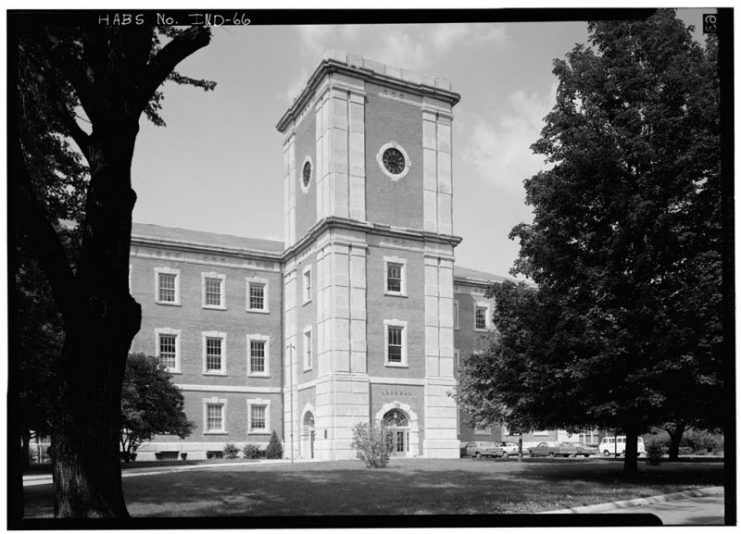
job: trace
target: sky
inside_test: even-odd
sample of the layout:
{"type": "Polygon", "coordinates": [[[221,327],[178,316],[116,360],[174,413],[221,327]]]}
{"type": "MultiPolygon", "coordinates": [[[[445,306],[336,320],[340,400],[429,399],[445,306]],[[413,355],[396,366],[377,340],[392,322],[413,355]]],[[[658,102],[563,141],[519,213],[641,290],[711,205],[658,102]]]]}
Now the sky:
{"type": "MultiPolygon", "coordinates": [[[[162,115],[168,126],[158,128],[143,119],[132,166],[133,184],[138,196],[133,221],[249,237],[283,240],[282,198],[282,137],[274,127],[329,48],[340,50],[416,72],[449,79],[462,101],[454,108],[453,147],[453,232],[464,239],[456,249],[456,264],[501,275],[508,274],[518,253],[518,243],[507,239],[511,228],[521,222],[532,222],[532,211],[525,203],[523,181],[545,167],[541,157],[533,155],[529,147],[537,140],[545,116],[554,105],[557,81],[551,71],[554,58],[563,58],[576,44],[588,42],[585,22],[529,23],[403,24],[321,26],[225,26],[214,28],[212,42],[179,65],[178,73],[217,82],[214,92],[168,83],[162,88],[165,96],[162,115]]],[[[697,27],[703,10],[680,10],[680,16],[697,27]]]]}

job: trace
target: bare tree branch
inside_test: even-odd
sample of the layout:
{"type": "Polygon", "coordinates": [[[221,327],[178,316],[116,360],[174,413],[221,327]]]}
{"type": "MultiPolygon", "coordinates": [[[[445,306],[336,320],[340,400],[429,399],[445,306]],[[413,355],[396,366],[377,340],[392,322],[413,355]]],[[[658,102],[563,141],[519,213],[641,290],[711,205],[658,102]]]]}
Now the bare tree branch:
{"type": "Polygon", "coordinates": [[[210,28],[205,27],[191,27],[173,38],[157,55],[152,58],[143,76],[135,109],[143,110],[150,99],[159,86],[166,80],[178,63],[198,50],[208,45],[211,38],[210,28]]]}

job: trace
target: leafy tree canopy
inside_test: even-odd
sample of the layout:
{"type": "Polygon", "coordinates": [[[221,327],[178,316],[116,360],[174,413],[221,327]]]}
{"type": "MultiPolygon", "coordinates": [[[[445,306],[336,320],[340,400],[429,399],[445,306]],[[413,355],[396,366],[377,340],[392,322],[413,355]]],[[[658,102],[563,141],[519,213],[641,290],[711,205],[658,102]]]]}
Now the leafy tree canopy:
{"type": "Polygon", "coordinates": [[[521,250],[512,272],[525,275],[537,283],[537,290],[506,283],[491,289],[497,300],[495,322],[497,330],[488,359],[476,358],[467,367],[462,396],[476,390],[493,408],[491,416],[545,426],[599,425],[635,433],[678,416],[707,421],[721,414],[720,394],[722,387],[720,161],[717,43],[711,37],[704,48],[692,40],[690,30],[669,10],[661,10],[644,21],[589,22],[590,47],[578,45],[562,60],[554,61],[554,73],[559,79],[556,103],[532,149],[545,157],[550,167],[525,181],[527,203],[533,207],[534,222],[516,226],[509,236],[520,240],[521,250]]]}
{"type": "Polygon", "coordinates": [[[169,434],[184,438],[190,435],[195,424],[188,420],[184,412],[184,399],[182,393],[171,381],[171,376],[156,358],[139,353],[128,355],[122,390],[121,408],[122,416],[121,445],[125,453],[131,453],[144,441],[151,439],[157,434],[169,434]]]}

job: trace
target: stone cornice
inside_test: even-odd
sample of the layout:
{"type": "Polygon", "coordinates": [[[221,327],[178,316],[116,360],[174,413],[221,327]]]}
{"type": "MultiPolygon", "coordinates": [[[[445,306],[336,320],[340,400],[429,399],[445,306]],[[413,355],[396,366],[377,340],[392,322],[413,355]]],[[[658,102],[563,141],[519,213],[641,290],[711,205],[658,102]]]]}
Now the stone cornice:
{"type": "Polygon", "coordinates": [[[262,251],[246,248],[220,246],[172,239],[133,234],[131,238],[131,245],[185,252],[217,254],[235,258],[268,261],[284,263],[289,259],[299,253],[325,232],[334,229],[340,229],[390,237],[411,239],[424,242],[457,246],[463,239],[458,236],[437,234],[430,232],[359,221],[334,216],[323,219],[311,227],[300,240],[280,253],[262,251]]]}
{"type": "Polygon", "coordinates": [[[355,231],[376,235],[400,238],[404,238],[427,242],[456,246],[463,240],[459,236],[436,234],[436,233],[358,221],[340,217],[332,216],[321,220],[310,228],[300,240],[284,251],[283,256],[284,261],[290,257],[299,253],[308,246],[323,233],[329,230],[336,229],[355,231]]]}
{"type": "Polygon", "coordinates": [[[237,247],[230,247],[213,245],[202,243],[132,234],[131,239],[131,246],[139,246],[186,252],[201,253],[205,252],[230,257],[244,259],[282,262],[283,253],[277,253],[237,247]]]}
{"type": "Polygon", "coordinates": [[[305,87],[278,122],[276,126],[279,132],[284,133],[289,125],[310,101],[324,77],[334,72],[345,74],[381,85],[405,91],[422,96],[430,97],[448,103],[452,106],[460,101],[460,94],[450,90],[428,84],[421,81],[405,80],[368,68],[360,66],[351,66],[347,63],[333,58],[324,58],[311,76],[305,87]]]}

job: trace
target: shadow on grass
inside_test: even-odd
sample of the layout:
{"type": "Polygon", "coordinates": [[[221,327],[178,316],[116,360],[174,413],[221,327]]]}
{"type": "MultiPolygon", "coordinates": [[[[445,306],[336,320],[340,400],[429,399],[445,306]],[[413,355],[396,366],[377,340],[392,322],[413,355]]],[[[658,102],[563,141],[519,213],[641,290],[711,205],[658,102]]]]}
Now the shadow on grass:
{"type": "MultiPolygon", "coordinates": [[[[418,460],[396,462],[382,470],[365,470],[360,462],[333,462],[310,464],[284,464],[187,471],[124,479],[125,492],[130,513],[135,517],[365,515],[390,514],[474,514],[529,513],[680,491],[693,486],[722,484],[723,466],[718,464],[664,465],[657,467],[641,466],[638,476],[627,477],[622,474],[622,465],[608,462],[493,462],[469,460],[418,460]]],[[[28,517],[49,517],[53,504],[50,487],[26,488],[28,517]]]]}

